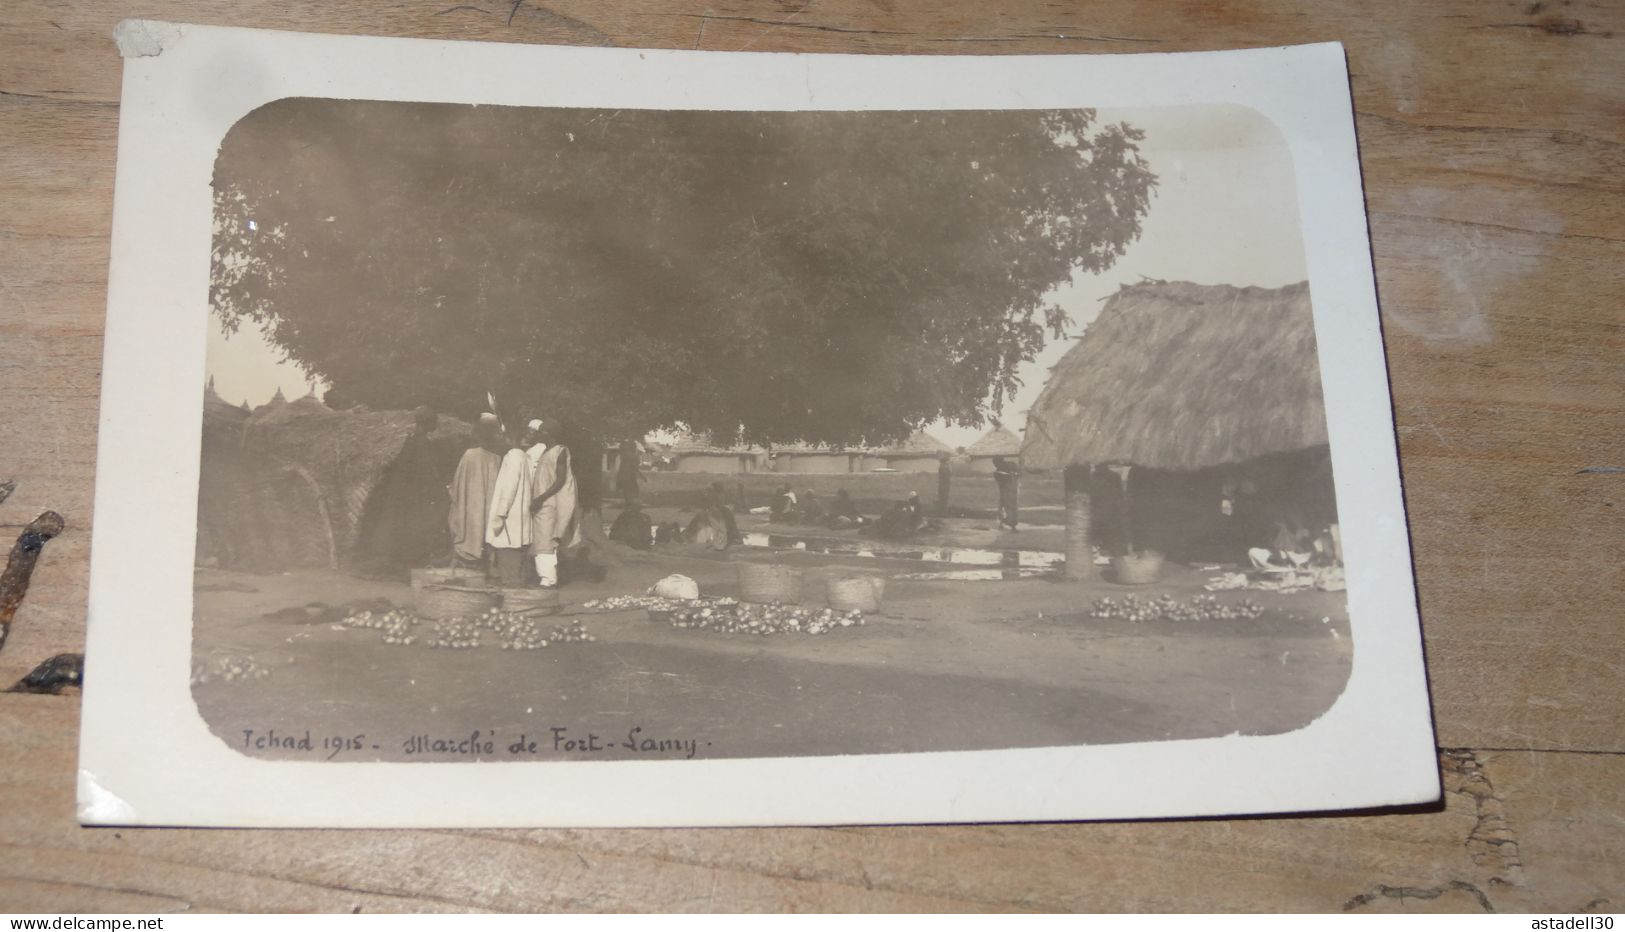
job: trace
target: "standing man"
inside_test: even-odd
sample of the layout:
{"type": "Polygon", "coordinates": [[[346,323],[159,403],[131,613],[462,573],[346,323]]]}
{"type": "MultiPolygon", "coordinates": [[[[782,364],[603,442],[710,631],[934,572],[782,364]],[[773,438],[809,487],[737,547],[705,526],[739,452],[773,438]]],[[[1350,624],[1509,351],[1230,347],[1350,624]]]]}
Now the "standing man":
{"type": "Polygon", "coordinates": [[[551,426],[532,421],[534,437],[542,446],[532,484],[531,515],[531,539],[534,563],[539,585],[545,589],[559,586],[559,556],[561,550],[577,545],[580,539],[577,517],[577,483],[573,473],[569,450],[558,441],[557,433],[551,426]]]}
{"type": "Polygon", "coordinates": [[[995,469],[994,476],[999,496],[999,521],[1002,526],[1008,526],[1012,532],[1018,530],[1019,510],[1018,501],[1020,468],[1010,462],[1004,457],[1000,456],[993,459],[995,469]]]}
{"type": "Polygon", "coordinates": [[[937,495],[937,513],[941,516],[946,516],[948,506],[950,498],[951,476],[951,454],[944,452],[939,455],[937,495]]]}
{"type": "Polygon", "coordinates": [[[477,566],[487,570],[485,548],[491,496],[503,455],[499,421],[495,415],[487,413],[480,416],[475,429],[477,445],[465,451],[459,462],[448,490],[451,502],[448,518],[452,539],[455,565],[466,567],[477,566]]]}
{"type": "Polygon", "coordinates": [[[718,515],[726,526],[729,543],[734,544],[743,543],[743,538],[738,529],[735,515],[733,510],[728,504],[723,485],[720,481],[713,481],[709,488],[709,499],[706,506],[716,510],[718,515]]]}
{"type": "Polygon", "coordinates": [[[518,443],[512,443],[502,458],[492,493],[490,516],[486,539],[492,550],[493,577],[500,587],[519,588],[524,583],[523,570],[525,550],[532,542],[528,505],[532,498],[532,465],[525,449],[518,443]]]}
{"type": "Polygon", "coordinates": [[[392,576],[404,573],[408,568],[432,566],[438,560],[443,566],[450,544],[447,518],[450,506],[446,476],[462,453],[445,438],[431,437],[438,425],[438,416],[433,409],[423,405],[414,411],[415,430],[405,441],[393,461],[385,468],[367,500],[360,517],[356,548],[358,563],[371,573],[392,576]]]}
{"type": "Polygon", "coordinates": [[[637,499],[639,495],[640,471],[640,452],[637,442],[633,440],[623,440],[619,446],[617,466],[617,492],[624,500],[629,501],[637,499]]]}

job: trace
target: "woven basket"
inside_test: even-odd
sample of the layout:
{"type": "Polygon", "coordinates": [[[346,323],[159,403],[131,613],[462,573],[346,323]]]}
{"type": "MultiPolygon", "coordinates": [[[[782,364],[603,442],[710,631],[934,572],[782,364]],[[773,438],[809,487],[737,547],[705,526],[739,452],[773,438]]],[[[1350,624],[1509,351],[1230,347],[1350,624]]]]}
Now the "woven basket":
{"type": "Polygon", "coordinates": [[[496,603],[496,593],[488,589],[447,585],[428,585],[417,591],[416,613],[423,617],[437,619],[479,616],[496,603]]]}
{"type": "Polygon", "coordinates": [[[532,588],[505,588],[500,590],[501,608],[506,612],[529,614],[554,614],[560,610],[560,601],[557,589],[532,588]]]}
{"type": "Polygon", "coordinates": [[[1153,550],[1113,557],[1112,563],[1113,577],[1116,582],[1126,585],[1148,585],[1157,582],[1161,577],[1164,564],[1164,556],[1153,550]]]}
{"type": "Polygon", "coordinates": [[[829,577],[827,584],[828,605],[832,608],[843,611],[856,609],[868,613],[880,611],[886,582],[883,577],[864,575],[845,575],[829,577]]]}
{"type": "Polygon", "coordinates": [[[742,600],[757,603],[779,602],[788,603],[800,603],[802,586],[802,570],[773,564],[749,563],[738,563],[738,573],[742,600]]]}

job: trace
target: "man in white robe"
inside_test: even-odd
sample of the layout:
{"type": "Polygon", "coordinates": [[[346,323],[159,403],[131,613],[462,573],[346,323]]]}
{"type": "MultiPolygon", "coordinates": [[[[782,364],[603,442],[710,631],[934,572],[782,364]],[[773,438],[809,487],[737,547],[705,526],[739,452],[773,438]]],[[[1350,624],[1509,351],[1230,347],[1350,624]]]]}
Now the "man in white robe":
{"type": "Polygon", "coordinates": [[[485,567],[487,527],[490,511],[490,496],[502,459],[499,421],[494,414],[482,414],[476,426],[475,434],[478,445],[469,449],[463,454],[447,491],[451,501],[448,518],[456,560],[463,565],[485,567]]]}
{"type": "Polygon", "coordinates": [[[498,586],[514,588],[523,585],[523,566],[525,550],[532,542],[529,508],[532,498],[532,466],[524,448],[514,444],[503,456],[492,491],[486,541],[492,548],[493,575],[498,586]]]}
{"type": "Polygon", "coordinates": [[[559,552],[580,543],[580,532],[577,520],[577,489],[568,449],[560,444],[547,428],[538,421],[533,421],[529,439],[535,442],[535,472],[532,480],[531,533],[533,558],[539,585],[545,588],[557,587],[559,580],[559,552]]]}

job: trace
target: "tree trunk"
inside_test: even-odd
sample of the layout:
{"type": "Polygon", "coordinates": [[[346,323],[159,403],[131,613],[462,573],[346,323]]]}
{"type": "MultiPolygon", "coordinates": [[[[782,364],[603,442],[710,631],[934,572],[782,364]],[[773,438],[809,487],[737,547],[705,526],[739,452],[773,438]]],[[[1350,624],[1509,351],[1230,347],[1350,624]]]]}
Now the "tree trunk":
{"type": "Polygon", "coordinates": [[[1064,575],[1071,580],[1089,578],[1093,570],[1093,549],[1090,542],[1091,504],[1088,490],[1090,470],[1089,466],[1068,466],[1064,472],[1065,508],[1066,521],[1064,551],[1065,556],[1064,575]]]}

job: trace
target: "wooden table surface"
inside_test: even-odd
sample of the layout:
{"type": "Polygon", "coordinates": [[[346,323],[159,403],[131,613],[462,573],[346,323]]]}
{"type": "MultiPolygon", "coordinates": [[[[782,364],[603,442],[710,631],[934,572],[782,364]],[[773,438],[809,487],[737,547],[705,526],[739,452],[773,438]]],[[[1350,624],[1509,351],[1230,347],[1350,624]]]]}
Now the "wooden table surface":
{"type": "Polygon", "coordinates": [[[82,650],[105,291],[121,65],[109,33],[123,16],[316,31],[563,44],[872,53],[1100,53],[1199,50],[1336,40],[1347,44],[1445,785],[1445,803],[1432,812],[1151,823],[756,830],[386,832],[79,829],[73,819],[78,698],[0,694],[0,910],[1138,910],[1571,911],[1625,908],[1625,560],[1625,5],[1613,0],[1098,2],[586,0],[337,0],[238,5],[204,0],[10,0],[0,21],[0,477],[19,484],[0,512],[5,538],[47,507],[66,516],[68,531],[48,546],[0,659],[0,680],[9,684],[49,654],[82,650]]]}

